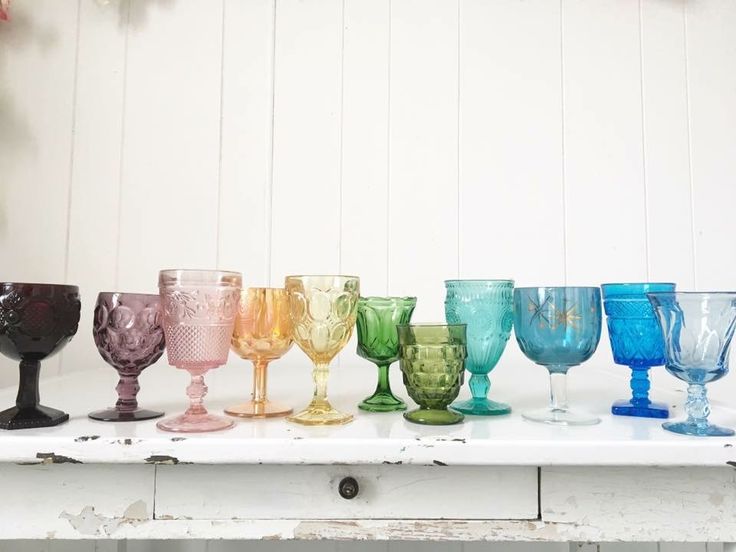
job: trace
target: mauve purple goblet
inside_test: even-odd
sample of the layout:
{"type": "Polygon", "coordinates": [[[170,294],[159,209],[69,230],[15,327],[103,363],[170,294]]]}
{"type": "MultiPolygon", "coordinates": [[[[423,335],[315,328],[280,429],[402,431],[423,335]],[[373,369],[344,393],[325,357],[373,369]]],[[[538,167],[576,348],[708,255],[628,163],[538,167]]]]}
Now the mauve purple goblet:
{"type": "Polygon", "coordinates": [[[165,346],[160,299],[158,295],[109,292],[98,295],[95,311],[93,330],[94,341],[99,352],[105,361],[116,369],[120,377],[117,387],[118,397],[115,407],[89,413],[90,418],[102,421],[131,421],[151,419],[161,417],[164,412],[139,408],[136,397],[140,388],[138,378],[142,370],[156,362],[162,356],[165,346]]]}

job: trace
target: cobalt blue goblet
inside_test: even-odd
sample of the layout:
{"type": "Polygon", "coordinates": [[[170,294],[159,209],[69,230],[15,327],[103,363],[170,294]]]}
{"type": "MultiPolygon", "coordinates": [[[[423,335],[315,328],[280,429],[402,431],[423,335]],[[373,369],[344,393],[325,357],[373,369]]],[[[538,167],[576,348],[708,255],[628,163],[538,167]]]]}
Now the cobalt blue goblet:
{"type": "Polygon", "coordinates": [[[536,287],[532,288],[515,288],[514,293],[514,332],[521,350],[530,360],[547,368],[550,374],[550,407],[521,414],[526,420],[558,425],[593,425],[601,420],[594,415],[570,410],[567,403],[566,390],[566,374],[570,367],[578,365],[589,359],[595,351],[600,339],[602,319],[601,310],[601,296],[599,287],[536,287]]]}
{"type": "Polygon", "coordinates": [[[734,436],[734,430],[709,423],[710,406],[707,398],[705,384],[722,378],[728,371],[730,346],[736,325],[736,292],[658,292],[647,294],[656,314],[664,337],[666,363],[665,367],[668,372],[688,384],[688,394],[685,404],[687,417],[685,421],[664,423],[662,428],[675,433],[698,436],[734,436]]]}
{"type": "Polygon", "coordinates": [[[665,362],[664,344],[660,327],[653,309],[646,295],[650,292],[671,292],[675,290],[675,283],[620,283],[620,284],[602,284],[604,310],[607,316],[607,323],[610,342],[615,364],[630,366],[631,372],[630,386],[632,391],[632,398],[614,401],[611,411],[615,415],[657,418],[668,418],[669,410],[665,403],[654,402],[649,399],[649,369],[654,366],[662,366],[665,362]]]}

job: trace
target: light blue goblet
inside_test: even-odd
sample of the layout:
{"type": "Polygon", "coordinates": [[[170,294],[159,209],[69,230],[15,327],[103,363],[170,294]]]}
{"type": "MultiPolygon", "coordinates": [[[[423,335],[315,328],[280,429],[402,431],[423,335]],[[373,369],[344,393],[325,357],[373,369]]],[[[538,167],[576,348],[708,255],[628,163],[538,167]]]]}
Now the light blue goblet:
{"type": "Polygon", "coordinates": [[[513,280],[446,280],[445,284],[446,290],[445,309],[446,319],[449,324],[467,324],[467,351],[466,368],[471,374],[469,385],[472,399],[452,403],[451,408],[464,414],[490,416],[507,414],[511,412],[511,407],[507,404],[487,399],[490,386],[489,374],[497,364],[506,346],[513,324],[513,280]]]}
{"type": "Polygon", "coordinates": [[[734,436],[734,430],[709,423],[710,406],[707,398],[705,385],[726,375],[729,368],[729,349],[736,325],[736,292],[659,292],[647,294],[658,318],[664,338],[666,362],[665,367],[668,372],[688,384],[688,394],[685,404],[687,416],[686,421],[664,423],[662,428],[675,433],[698,436],[734,436]]]}
{"type": "Polygon", "coordinates": [[[593,425],[601,420],[593,415],[568,409],[566,393],[566,375],[570,367],[578,365],[588,360],[595,351],[600,339],[602,319],[601,310],[601,296],[599,287],[537,287],[533,288],[515,288],[514,293],[514,333],[521,350],[530,360],[547,368],[550,374],[551,391],[550,396],[550,407],[523,413],[524,418],[531,421],[559,425],[593,425]]]}
{"type": "Polygon", "coordinates": [[[630,366],[631,372],[630,386],[632,391],[632,398],[615,401],[610,411],[615,415],[657,418],[668,418],[669,412],[666,403],[652,402],[649,397],[649,368],[656,366],[662,366],[665,362],[664,343],[659,324],[646,294],[650,292],[671,292],[675,290],[675,283],[614,283],[602,285],[604,310],[607,316],[608,333],[615,364],[630,366]]]}

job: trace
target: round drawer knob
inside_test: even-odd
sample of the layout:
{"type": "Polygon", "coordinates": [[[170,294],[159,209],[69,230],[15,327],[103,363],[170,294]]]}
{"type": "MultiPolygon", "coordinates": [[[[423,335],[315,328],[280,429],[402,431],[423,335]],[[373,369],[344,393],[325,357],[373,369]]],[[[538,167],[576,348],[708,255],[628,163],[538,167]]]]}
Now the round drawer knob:
{"type": "Polygon", "coordinates": [[[340,482],[338,487],[338,491],[341,497],[345,499],[353,499],[358,495],[359,491],[359,485],[356,479],[352,477],[344,477],[340,482]]]}

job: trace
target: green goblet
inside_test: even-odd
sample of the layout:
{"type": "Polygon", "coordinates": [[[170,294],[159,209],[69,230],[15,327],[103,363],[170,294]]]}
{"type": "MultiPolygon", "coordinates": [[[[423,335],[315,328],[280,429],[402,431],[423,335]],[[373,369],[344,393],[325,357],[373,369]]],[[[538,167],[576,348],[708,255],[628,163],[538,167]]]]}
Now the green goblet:
{"type": "Polygon", "coordinates": [[[400,364],[405,385],[410,396],[420,407],[415,410],[404,413],[404,417],[411,422],[429,425],[448,425],[461,422],[464,418],[463,414],[448,410],[447,406],[456,399],[464,380],[465,360],[467,355],[466,324],[435,324],[431,325],[398,325],[400,364]]]}
{"type": "Polygon", "coordinates": [[[409,323],[417,301],[415,297],[360,297],[358,304],[356,326],[358,338],[357,354],[378,366],[378,382],[375,392],[357,405],[360,409],[373,412],[387,412],[401,410],[406,410],[406,404],[391,392],[389,377],[389,366],[399,358],[399,346],[396,325],[409,323]]]}

